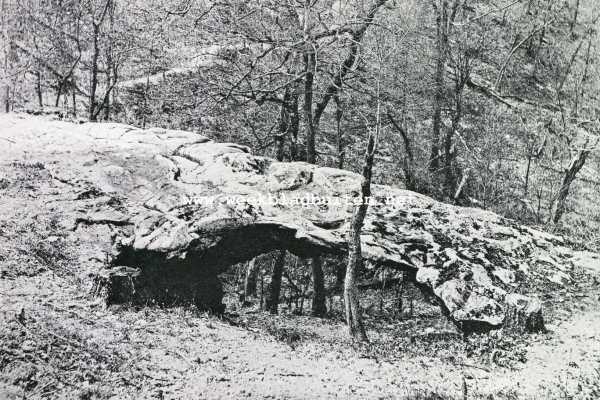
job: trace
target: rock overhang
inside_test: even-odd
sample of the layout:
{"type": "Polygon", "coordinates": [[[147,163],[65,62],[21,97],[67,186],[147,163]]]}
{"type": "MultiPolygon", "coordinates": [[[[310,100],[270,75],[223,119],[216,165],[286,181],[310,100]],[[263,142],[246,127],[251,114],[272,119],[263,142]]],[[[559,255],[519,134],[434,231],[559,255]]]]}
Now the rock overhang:
{"type": "MultiPolygon", "coordinates": [[[[307,164],[302,162],[284,163],[253,155],[247,147],[229,143],[217,143],[195,133],[160,129],[143,130],[120,124],[75,123],[7,114],[0,118],[0,136],[10,144],[0,152],[4,162],[32,159],[45,163],[55,178],[76,186],[86,207],[79,207],[76,198],[68,212],[78,224],[105,224],[114,228],[111,236],[103,239],[111,242],[115,250],[105,267],[126,266],[153,271],[143,282],[156,278],[163,267],[166,274],[181,269],[185,277],[167,286],[200,279],[215,283],[213,275],[227,266],[275,249],[287,249],[303,257],[320,252],[343,255],[353,202],[358,194],[362,177],[351,172],[307,164]],[[101,194],[105,201],[91,201],[80,193],[101,194]],[[310,196],[323,200],[311,203],[310,196]]],[[[409,273],[419,287],[434,297],[451,320],[464,331],[492,329],[512,323],[531,329],[543,329],[540,302],[525,295],[515,298],[521,282],[532,277],[545,280],[546,271],[559,272],[568,278],[574,261],[561,238],[523,226],[487,211],[444,204],[414,192],[373,184],[373,203],[369,208],[362,234],[363,255],[373,263],[409,273]]],[[[202,305],[211,302],[200,295],[202,305]]]]}

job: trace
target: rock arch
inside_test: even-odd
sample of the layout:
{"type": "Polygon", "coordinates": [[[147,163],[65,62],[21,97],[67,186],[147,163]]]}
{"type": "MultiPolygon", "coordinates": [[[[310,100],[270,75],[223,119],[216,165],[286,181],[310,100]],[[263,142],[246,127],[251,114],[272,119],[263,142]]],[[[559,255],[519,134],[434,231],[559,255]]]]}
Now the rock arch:
{"type": "MultiPolygon", "coordinates": [[[[94,266],[101,291],[110,302],[132,301],[142,303],[150,299],[166,305],[192,299],[198,306],[219,310],[221,300],[217,273],[227,266],[275,249],[285,249],[303,257],[317,252],[343,254],[352,205],[359,188],[360,176],[351,172],[301,163],[283,163],[252,155],[247,148],[235,144],[217,143],[191,132],[156,129],[143,130],[120,124],[76,124],[44,118],[7,115],[0,117],[0,136],[9,144],[0,151],[0,156],[13,160],[35,159],[43,163],[55,179],[73,193],[73,198],[65,202],[61,213],[72,220],[75,233],[101,253],[90,255],[89,264],[94,266]]],[[[465,332],[498,328],[509,324],[532,330],[544,329],[540,303],[532,291],[516,294],[523,287],[535,287],[524,283],[569,280],[573,267],[566,244],[561,238],[524,227],[490,212],[444,204],[419,194],[386,186],[376,186],[362,235],[364,257],[375,263],[410,272],[418,286],[435,297],[448,317],[465,332]]]]}

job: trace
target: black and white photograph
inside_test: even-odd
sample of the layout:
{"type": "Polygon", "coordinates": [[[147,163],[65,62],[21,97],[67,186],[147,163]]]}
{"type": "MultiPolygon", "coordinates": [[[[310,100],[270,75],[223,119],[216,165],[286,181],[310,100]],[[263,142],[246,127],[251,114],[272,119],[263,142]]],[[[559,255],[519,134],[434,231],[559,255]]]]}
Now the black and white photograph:
{"type": "Polygon", "coordinates": [[[75,400],[351,399],[448,400],[600,400],[600,2],[596,0],[0,0],[0,400],[42,399],[75,400]]]}

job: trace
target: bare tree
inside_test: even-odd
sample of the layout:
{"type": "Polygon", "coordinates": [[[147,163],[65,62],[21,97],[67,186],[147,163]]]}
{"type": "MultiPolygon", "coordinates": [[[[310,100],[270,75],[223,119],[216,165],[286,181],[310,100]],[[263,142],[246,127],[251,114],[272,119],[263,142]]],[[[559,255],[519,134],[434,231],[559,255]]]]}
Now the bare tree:
{"type": "Polygon", "coordinates": [[[285,266],[286,252],[285,250],[281,250],[277,252],[273,265],[273,269],[271,279],[268,290],[268,296],[266,302],[266,310],[273,314],[278,314],[278,308],[280,296],[281,287],[281,283],[283,272],[285,266]]]}
{"type": "Polygon", "coordinates": [[[368,340],[362,319],[362,314],[358,297],[357,276],[363,265],[361,238],[361,233],[368,208],[368,202],[371,195],[371,187],[372,171],[376,149],[377,135],[378,137],[380,126],[379,119],[374,131],[369,133],[367,147],[364,158],[362,173],[363,179],[361,185],[361,203],[355,207],[352,218],[351,226],[348,235],[348,261],[344,283],[344,293],[346,320],[350,335],[357,340],[365,342],[368,340]]]}
{"type": "Polygon", "coordinates": [[[99,44],[101,32],[101,29],[110,8],[112,0],[105,0],[104,4],[101,9],[99,17],[96,17],[96,12],[94,8],[94,2],[90,3],[91,11],[90,9],[92,28],[92,40],[93,44],[92,53],[92,58],[90,72],[91,76],[90,81],[89,108],[89,117],[90,121],[96,121],[98,114],[96,100],[96,94],[98,83],[98,62],[101,50],[99,44]]]}
{"type": "Polygon", "coordinates": [[[591,140],[588,135],[585,140],[583,146],[575,151],[575,153],[571,159],[567,168],[565,168],[562,183],[556,196],[553,203],[551,221],[554,225],[558,224],[566,209],[566,203],[571,187],[577,176],[583,167],[593,148],[598,145],[598,139],[593,147],[589,145],[591,140]]]}
{"type": "Polygon", "coordinates": [[[347,240],[348,246],[348,260],[344,282],[344,295],[346,320],[350,335],[355,339],[364,342],[368,341],[362,318],[362,314],[358,297],[357,276],[363,265],[361,234],[369,204],[371,196],[371,185],[375,155],[381,130],[381,90],[382,68],[384,61],[381,49],[377,49],[378,63],[379,68],[376,81],[376,119],[374,128],[368,128],[367,144],[362,167],[362,179],[360,191],[360,204],[355,205],[347,240]]]}
{"type": "Polygon", "coordinates": [[[436,24],[436,55],[435,84],[433,106],[433,125],[431,153],[429,163],[429,168],[431,172],[437,171],[439,167],[439,160],[440,156],[439,149],[439,143],[441,135],[442,121],[442,110],[445,97],[445,84],[446,62],[448,54],[448,39],[450,27],[448,13],[448,0],[437,0],[433,2],[435,14],[436,24]]]}

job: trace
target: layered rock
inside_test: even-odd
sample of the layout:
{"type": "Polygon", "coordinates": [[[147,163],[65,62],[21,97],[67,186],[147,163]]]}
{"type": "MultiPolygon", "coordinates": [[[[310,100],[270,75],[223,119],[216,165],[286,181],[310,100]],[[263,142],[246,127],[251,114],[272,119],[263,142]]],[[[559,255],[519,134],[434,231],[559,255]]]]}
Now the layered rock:
{"type": "MultiPolygon", "coordinates": [[[[351,172],[301,163],[284,163],[251,154],[248,148],[234,144],[218,143],[191,132],[156,129],[143,130],[120,124],[72,123],[40,117],[5,115],[0,117],[0,159],[2,163],[41,163],[64,189],[61,208],[44,211],[59,213],[64,222],[93,250],[82,264],[93,269],[99,291],[111,302],[157,303],[167,305],[193,301],[200,307],[221,311],[222,290],[217,275],[229,266],[276,249],[286,249],[302,257],[322,253],[344,255],[353,202],[357,200],[361,177],[351,172]]],[[[529,330],[544,329],[540,302],[534,298],[531,281],[562,285],[572,279],[574,257],[561,238],[525,227],[487,211],[448,205],[409,191],[375,185],[362,236],[364,257],[373,264],[408,272],[417,285],[437,300],[445,314],[464,332],[514,325],[529,330]]]]}

